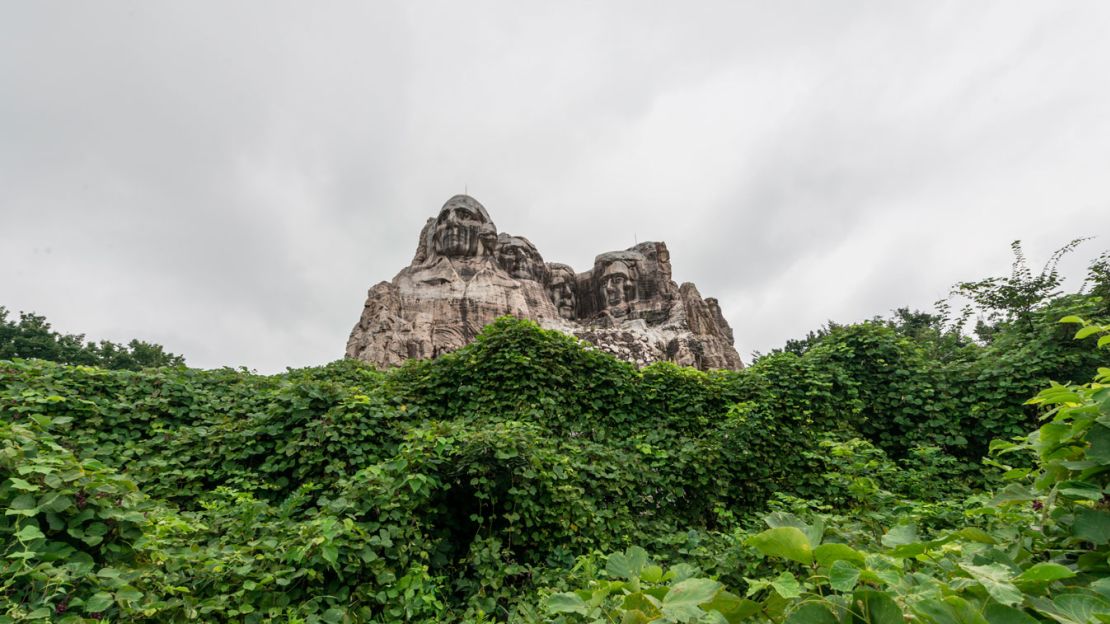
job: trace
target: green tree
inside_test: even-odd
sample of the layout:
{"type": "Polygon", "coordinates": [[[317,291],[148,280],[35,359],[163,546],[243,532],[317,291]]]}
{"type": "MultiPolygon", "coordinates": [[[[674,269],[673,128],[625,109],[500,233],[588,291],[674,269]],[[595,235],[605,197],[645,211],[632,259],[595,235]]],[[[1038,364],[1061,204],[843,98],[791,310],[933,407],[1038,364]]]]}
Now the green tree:
{"type": "MultiPolygon", "coordinates": [[[[1054,252],[1039,273],[1034,274],[1028,265],[1019,239],[1012,242],[1011,247],[1014,257],[1010,275],[1005,277],[990,277],[976,281],[960,282],[953,287],[950,296],[960,296],[969,300],[956,324],[958,329],[962,329],[973,314],[979,315],[974,331],[981,341],[990,343],[1003,324],[1023,324],[1030,328],[1033,324],[1032,314],[1044,304],[1060,295],[1063,279],[1058,270],[1059,261],[1088,238],[1079,238],[1071,241],[1054,252]]],[[[938,302],[938,308],[945,314],[948,308],[947,301],[938,302]]]]}
{"type": "Polygon", "coordinates": [[[1093,296],[1102,297],[1104,304],[1110,303],[1110,251],[1105,251],[1090,263],[1088,270],[1088,274],[1084,286],[1088,294],[1093,296]]]}
{"type": "Polygon", "coordinates": [[[86,343],[84,334],[64,334],[54,330],[44,316],[29,312],[20,312],[18,321],[9,317],[9,311],[0,305],[0,360],[19,358],[24,359],[34,358],[74,365],[92,365],[110,369],[135,370],[151,367],[184,365],[184,357],[166,351],[161,345],[133,339],[126,345],[105,341],[86,343]]]}

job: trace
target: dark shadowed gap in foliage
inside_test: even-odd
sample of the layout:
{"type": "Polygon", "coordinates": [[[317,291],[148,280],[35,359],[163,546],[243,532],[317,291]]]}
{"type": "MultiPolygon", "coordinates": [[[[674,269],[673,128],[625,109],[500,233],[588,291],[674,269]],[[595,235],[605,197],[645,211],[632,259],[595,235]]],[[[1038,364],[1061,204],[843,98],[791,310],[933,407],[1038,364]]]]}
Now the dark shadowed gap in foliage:
{"type": "Polygon", "coordinates": [[[434,575],[445,575],[449,580],[456,600],[464,602],[481,582],[482,553],[474,552],[476,541],[490,539],[500,542],[501,561],[505,564],[527,563],[538,564],[543,562],[548,554],[545,549],[537,550],[534,544],[528,547],[515,538],[513,523],[508,520],[514,508],[514,466],[486,457],[481,470],[465,472],[450,481],[450,485],[433,497],[428,506],[428,535],[432,544],[429,561],[429,571],[434,575]]]}
{"type": "Polygon", "coordinates": [[[429,531],[434,550],[430,555],[430,567],[433,572],[439,573],[452,567],[465,558],[481,526],[478,520],[481,516],[481,510],[476,490],[467,480],[462,480],[443,491],[430,503],[431,514],[429,531]]]}

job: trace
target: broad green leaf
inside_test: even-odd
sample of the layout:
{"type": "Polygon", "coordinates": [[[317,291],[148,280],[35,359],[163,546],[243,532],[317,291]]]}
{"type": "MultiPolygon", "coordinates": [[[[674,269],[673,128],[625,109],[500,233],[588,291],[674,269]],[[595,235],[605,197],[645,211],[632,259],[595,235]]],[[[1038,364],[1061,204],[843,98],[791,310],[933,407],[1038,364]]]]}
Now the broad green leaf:
{"type": "Polygon", "coordinates": [[[658,615],[658,608],[657,601],[653,598],[641,592],[636,592],[625,596],[622,602],[622,609],[629,611],[638,611],[644,614],[658,615]]]}
{"type": "MultiPolygon", "coordinates": [[[[940,599],[934,598],[925,598],[911,603],[909,607],[914,614],[917,621],[929,622],[931,624],[961,624],[950,606],[940,599]]],[[[859,622],[858,619],[853,618],[852,623],[859,622]]]]}
{"type": "Polygon", "coordinates": [[[1090,445],[1086,452],[1086,456],[1089,460],[1093,460],[1103,465],[1110,463],[1110,428],[1100,424],[1095,424],[1087,431],[1086,438],[1090,445]]]}
{"type": "Polygon", "coordinates": [[[738,624],[761,610],[761,606],[757,602],[738,596],[727,591],[722,590],[710,601],[701,605],[702,610],[719,612],[728,624],[738,624]]]}
{"type": "Polygon", "coordinates": [[[794,514],[783,512],[774,512],[764,517],[764,521],[772,528],[795,527],[802,531],[806,536],[811,548],[815,548],[822,541],[825,528],[824,523],[820,518],[816,519],[811,523],[807,523],[794,514]]]}
{"type": "Polygon", "coordinates": [[[1074,338],[1078,340],[1086,338],[1090,336],[1098,333],[1102,331],[1101,327],[1097,325],[1089,325],[1078,330],[1075,335],[1074,338]]]}
{"type": "Polygon", "coordinates": [[[771,528],[779,528],[792,526],[801,529],[808,524],[795,514],[781,511],[777,511],[768,514],[763,517],[764,522],[771,528]]]}
{"type": "Polygon", "coordinates": [[[21,494],[13,499],[9,506],[9,509],[5,511],[5,515],[13,515],[34,516],[39,512],[36,503],[36,497],[31,494],[21,494]]]}
{"type": "Polygon", "coordinates": [[[1060,319],[1057,323],[1073,323],[1082,324],[1085,322],[1081,317],[1073,315],[1069,315],[1060,319]]]}
{"type": "Polygon", "coordinates": [[[682,622],[693,621],[702,617],[705,612],[697,605],[711,601],[721,588],[721,583],[709,579],[699,578],[693,578],[682,581],[671,587],[662,602],[662,611],[666,616],[682,622]]]}
{"type": "Polygon", "coordinates": [[[889,548],[916,543],[919,541],[916,525],[911,524],[902,524],[891,528],[881,539],[882,544],[889,548]]]}
{"type": "Polygon", "coordinates": [[[641,580],[650,583],[657,583],[663,578],[663,569],[657,565],[649,565],[644,568],[640,576],[641,580]]]}
{"type": "Polygon", "coordinates": [[[567,592],[565,593],[557,593],[550,596],[547,601],[547,610],[552,613],[577,613],[583,615],[587,615],[588,611],[587,605],[581,597],[574,593],[567,592]]]}
{"type": "MultiPolygon", "coordinates": [[[[622,585],[620,582],[613,582],[609,583],[599,583],[597,588],[589,593],[589,599],[587,602],[588,606],[592,609],[602,604],[610,595],[615,590],[619,591],[622,585]]],[[[578,592],[580,596],[583,592],[578,592]]]]}
{"type": "Polygon", "coordinates": [[[813,554],[811,545],[805,534],[796,527],[780,527],[765,531],[748,539],[747,544],[755,548],[767,556],[776,556],[807,565],[813,562],[813,554]]]}
{"type": "Polygon", "coordinates": [[[69,508],[73,503],[73,499],[65,495],[55,495],[42,505],[42,508],[55,512],[62,512],[69,508]]]}
{"type": "Polygon", "coordinates": [[[834,590],[845,593],[851,592],[855,587],[860,577],[861,573],[860,569],[843,560],[838,560],[831,565],[829,572],[829,584],[834,590]]]}
{"type": "Polygon", "coordinates": [[[1030,490],[1029,486],[1018,483],[1010,483],[1000,491],[996,493],[992,501],[992,505],[1017,502],[1027,502],[1033,500],[1037,497],[1030,490]]]}
{"type": "Polygon", "coordinates": [[[1037,624],[1037,620],[1018,608],[1013,607],[991,602],[986,607],[983,614],[988,624],[1037,624]]]}
{"type": "Polygon", "coordinates": [[[867,555],[867,569],[861,571],[861,579],[873,583],[889,585],[896,585],[902,580],[902,569],[901,562],[896,559],[891,559],[880,555],[872,554],[867,555]]]}
{"type": "Polygon", "coordinates": [[[782,572],[779,576],[770,582],[771,587],[782,597],[787,599],[798,598],[801,594],[801,587],[795,576],[789,572],[782,572]]]}
{"type": "Polygon", "coordinates": [[[1098,501],[1102,499],[1102,488],[1095,484],[1083,481],[1073,480],[1061,482],[1057,487],[1060,494],[1073,498],[1080,498],[1089,500],[1098,501]]]}
{"type": "Polygon", "coordinates": [[[1094,595],[1072,593],[1056,596],[1052,603],[1060,613],[1077,623],[1086,623],[1095,621],[1095,615],[1099,613],[1110,614],[1110,602],[1094,595]]]}
{"type": "Polygon", "coordinates": [[[853,595],[853,613],[852,622],[858,624],[904,624],[904,618],[902,612],[892,598],[884,592],[872,590],[858,590],[853,595]]]}
{"type": "Polygon", "coordinates": [[[947,596],[943,599],[949,609],[951,614],[956,617],[956,621],[962,624],[989,624],[984,617],[979,613],[979,606],[971,603],[958,596],[947,596]]]}
{"type": "Polygon", "coordinates": [[[15,534],[18,539],[25,542],[32,540],[45,538],[45,536],[38,527],[38,525],[28,524],[15,534]]]}
{"type": "Polygon", "coordinates": [[[1048,562],[1042,562],[1028,568],[1013,580],[1019,583],[1040,583],[1051,582],[1076,576],[1075,572],[1064,566],[1056,563],[1048,562]]]}
{"type": "Polygon", "coordinates": [[[10,477],[13,487],[18,490],[25,491],[37,491],[41,488],[22,479],[15,477],[10,477]]]}
{"type": "Polygon", "coordinates": [[[975,565],[963,563],[959,566],[980,583],[995,600],[1004,605],[1011,605],[1019,604],[1023,599],[1023,594],[1012,584],[1012,575],[1009,569],[999,564],[975,565]]]}
{"type": "Polygon", "coordinates": [[[792,613],[784,622],[784,624],[838,624],[839,620],[827,607],[821,604],[811,603],[803,605],[792,613]]]}
{"type": "Polygon", "coordinates": [[[771,592],[761,601],[761,611],[758,615],[768,617],[772,622],[783,618],[787,610],[794,602],[790,599],[784,598],[776,592],[771,592]]]}
{"type": "Polygon", "coordinates": [[[845,544],[837,543],[827,543],[819,546],[813,552],[814,557],[818,564],[826,567],[831,566],[834,562],[843,560],[856,562],[863,566],[865,559],[864,555],[858,551],[845,544]]]}
{"type": "Polygon", "coordinates": [[[75,576],[83,576],[89,573],[95,566],[95,562],[90,554],[83,552],[78,552],[68,558],[64,565],[67,570],[75,576]]]}
{"type": "Polygon", "coordinates": [[[729,612],[738,608],[744,599],[728,591],[721,590],[709,601],[700,606],[706,610],[714,610],[724,612],[729,612]]]}
{"type": "Polygon", "coordinates": [[[144,593],[129,585],[125,585],[117,590],[115,593],[115,597],[117,601],[128,601],[132,602],[142,599],[144,593]]]}
{"type": "Polygon", "coordinates": [[[112,595],[105,592],[98,592],[85,601],[83,608],[86,613],[98,613],[103,611],[113,604],[114,600],[112,595]]]}
{"type": "Polygon", "coordinates": [[[939,540],[927,542],[918,542],[900,545],[893,548],[888,552],[890,556],[903,559],[910,558],[926,553],[932,548],[942,545],[944,541],[939,540]]]}
{"type": "Polygon", "coordinates": [[[606,572],[611,576],[628,580],[638,579],[648,560],[648,554],[644,549],[638,546],[632,546],[623,553],[613,553],[608,557],[606,565],[606,572]]]}
{"type": "Polygon", "coordinates": [[[1091,509],[1086,509],[1076,513],[1075,521],[1072,528],[1074,537],[1097,545],[1102,545],[1110,541],[1110,513],[1091,509]]]}
{"type": "Polygon", "coordinates": [[[987,544],[997,544],[998,540],[981,529],[974,527],[966,527],[956,532],[954,536],[976,542],[987,544]]]}
{"type": "Polygon", "coordinates": [[[1089,589],[1097,592],[1105,598],[1110,599],[1110,577],[1104,577],[1094,581],[1089,585],[1089,589]]]}
{"type": "Polygon", "coordinates": [[[746,596],[751,597],[770,586],[770,581],[765,579],[753,579],[745,577],[744,579],[748,586],[746,596]]]}
{"type": "Polygon", "coordinates": [[[686,563],[679,563],[670,567],[667,576],[676,582],[680,582],[698,575],[700,571],[696,567],[686,563]]]}

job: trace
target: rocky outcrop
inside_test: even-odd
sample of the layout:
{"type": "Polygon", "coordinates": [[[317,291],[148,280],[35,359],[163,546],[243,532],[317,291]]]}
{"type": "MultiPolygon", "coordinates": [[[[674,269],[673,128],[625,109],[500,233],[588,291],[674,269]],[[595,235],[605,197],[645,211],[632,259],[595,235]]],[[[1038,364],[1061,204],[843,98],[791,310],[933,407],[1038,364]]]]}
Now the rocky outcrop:
{"type": "Polygon", "coordinates": [[[676,284],[672,279],[669,251],[663,242],[642,243],[629,249],[598,255],[591,270],[579,274],[565,264],[545,263],[537,248],[526,238],[498,232],[484,207],[473,198],[462,194],[449,199],[436,218],[429,219],[422,230],[413,262],[390,281],[372,286],[360,318],[348,340],[346,355],[382,366],[396,365],[410,358],[431,358],[468,344],[487,324],[503,314],[534,320],[544,327],[570,333],[613,355],[642,366],[659,360],[702,369],[739,369],[743,366],[733,343],[733,334],[715,299],[703,299],[693,283],[676,284]]]}

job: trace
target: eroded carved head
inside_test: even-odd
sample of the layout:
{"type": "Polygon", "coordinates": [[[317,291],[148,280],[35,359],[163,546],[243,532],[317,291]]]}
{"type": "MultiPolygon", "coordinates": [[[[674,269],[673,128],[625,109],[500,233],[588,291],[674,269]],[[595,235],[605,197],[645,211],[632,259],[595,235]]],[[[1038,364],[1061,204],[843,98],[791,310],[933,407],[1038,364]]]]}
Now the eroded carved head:
{"type": "Polygon", "coordinates": [[[432,237],[432,245],[436,254],[450,258],[461,258],[485,255],[491,252],[496,242],[496,229],[483,206],[476,200],[466,195],[456,195],[447,201],[441,210],[435,222],[432,237]]]}
{"type": "Polygon", "coordinates": [[[598,297],[602,308],[617,316],[627,313],[627,305],[637,299],[637,276],[634,262],[625,258],[616,258],[604,264],[598,278],[598,297]]]}
{"type": "Polygon", "coordinates": [[[577,277],[572,268],[563,264],[552,263],[547,265],[549,280],[547,290],[549,297],[556,307],[561,318],[573,320],[577,317],[577,277]]]}
{"type": "Polygon", "coordinates": [[[527,238],[512,236],[505,233],[498,234],[496,255],[499,265],[512,277],[518,279],[525,279],[544,282],[546,273],[546,267],[536,247],[527,238]]]}

